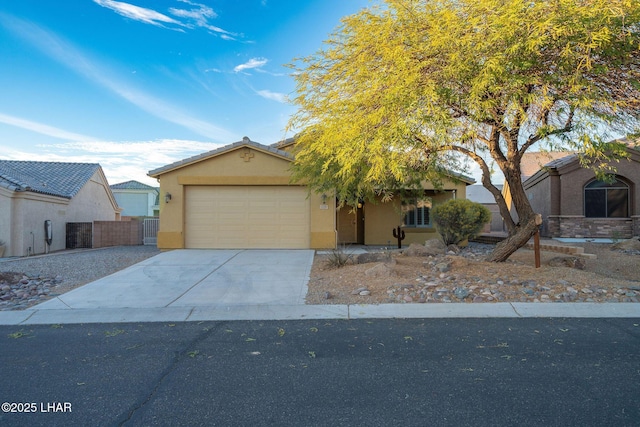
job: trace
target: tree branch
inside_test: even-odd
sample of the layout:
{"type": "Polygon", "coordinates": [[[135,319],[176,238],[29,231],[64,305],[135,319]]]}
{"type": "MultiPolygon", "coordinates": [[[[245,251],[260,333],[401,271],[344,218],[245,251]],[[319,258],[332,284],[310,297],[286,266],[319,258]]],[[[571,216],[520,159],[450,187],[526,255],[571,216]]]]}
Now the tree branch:
{"type": "Polygon", "coordinates": [[[510,234],[515,229],[516,225],[512,218],[508,207],[500,189],[493,185],[490,178],[490,170],[484,159],[476,153],[464,147],[458,146],[451,146],[450,149],[466,155],[475,161],[480,167],[482,171],[482,184],[494,197],[499,208],[500,213],[510,234]]]}
{"type": "MultiPolygon", "coordinates": [[[[572,130],[574,113],[575,113],[575,108],[571,107],[569,114],[567,118],[563,127],[554,130],[548,133],[542,134],[538,134],[530,135],[526,143],[522,145],[519,151],[519,155],[522,156],[532,145],[549,136],[551,136],[569,132],[572,130]]],[[[549,108],[545,114],[545,119],[544,123],[546,124],[548,119],[549,108]]]]}

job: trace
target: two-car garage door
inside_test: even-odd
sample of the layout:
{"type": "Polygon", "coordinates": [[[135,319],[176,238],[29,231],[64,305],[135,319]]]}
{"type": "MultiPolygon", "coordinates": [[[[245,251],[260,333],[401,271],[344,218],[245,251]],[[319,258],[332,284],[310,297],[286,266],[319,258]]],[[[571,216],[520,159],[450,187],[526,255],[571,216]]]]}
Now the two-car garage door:
{"type": "Polygon", "coordinates": [[[186,186],[185,191],[185,247],[190,248],[283,248],[295,249],[310,247],[310,231],[309,206],[306,187],[282,186],[186,186]]]}

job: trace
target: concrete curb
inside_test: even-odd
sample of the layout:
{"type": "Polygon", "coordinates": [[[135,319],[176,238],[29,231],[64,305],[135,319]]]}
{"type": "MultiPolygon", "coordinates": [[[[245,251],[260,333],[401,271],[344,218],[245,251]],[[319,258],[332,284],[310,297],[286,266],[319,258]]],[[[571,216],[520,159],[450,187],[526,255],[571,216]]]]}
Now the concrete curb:
{"type": "Polygon", "coordinates": [[[0,311],[0,325],[76,324],[89,323],[173,322],[202,321],[262,320],[345,319],[432,318],[640,318],[640,304],[632,303],[503,303],[453,304],[391,304],[369,305],[235,305],[212,307],[203,306],[189,307],[139,308],[55,309],[31,309],[19,311],[0,311]]]}

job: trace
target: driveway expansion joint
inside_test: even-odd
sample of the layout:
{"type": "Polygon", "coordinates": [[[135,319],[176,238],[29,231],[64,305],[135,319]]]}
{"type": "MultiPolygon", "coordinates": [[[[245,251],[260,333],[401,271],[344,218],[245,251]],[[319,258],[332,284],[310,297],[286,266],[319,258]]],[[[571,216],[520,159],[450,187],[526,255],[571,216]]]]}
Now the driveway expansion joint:
{"type": "Polygon", "coordinates": [[[178,296],[167,304],[166,303],[165,308],[170,306],[196,287],[214,273],[219,270],[228,263],[240,254],[246,250],[238,250],[235,254],[219,265],[207,274],[201,279],[178,296]]]}

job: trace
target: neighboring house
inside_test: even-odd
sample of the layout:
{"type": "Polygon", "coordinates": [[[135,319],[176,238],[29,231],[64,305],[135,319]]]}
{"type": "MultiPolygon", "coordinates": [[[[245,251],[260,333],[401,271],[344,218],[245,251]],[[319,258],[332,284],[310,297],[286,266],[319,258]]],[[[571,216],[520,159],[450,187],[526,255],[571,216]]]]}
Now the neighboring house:
{"type": "Polygon", "coordinates": [[[98,220],[120,220],[120,210],[99,164],[20,161],[0,160],[0,239],[5,241],[8,246],[4,256],[24,256],[66,249],[66,222],[90,222],[98,220]],[[45,221],[50,221],[51,238],[50,245],[46,242],[45,229],[45,221]]]}
{"type": "Polygon", "coordinates": [[[421,242],[436,236],[429,213],[431,205],[454,197],[465,198],[466,188],[473,180],[465,177],[446,183],[443,190],[436,191],[426,182],[424,197],[414,200],[373,203],[337,210],[335,198],[327,194],[310,193],[305,185],[291,183],[290,167],[294,157],[292,153],[295,143],[289,140],[269,146],[260,144],[245,137],[242,141],[150,171],[148,175],[160,180],[160,230],[158,234],[158,247],[163,249],[176,248],[299,248],[332,249],[339,243],[358,243],[370,245],[383,245],[394,244],[393,229],[404,222],[406,239],[402,243],[421,242]]]}
{"type": "Polygon", "coordinates": [[[158,196],[159,194],[159,189],[133,180],[124,182],[115,184],[110,186],[113,194],[119,206],[123,209],[121,215],[123,216],[142,217],[149,216],[147,217],[159,216],[158,196]]]}
{"type": "Polygon", "coordinates": [[[616,171],[615,181],[609,183],[596,180],[594,172],[581,165],[577,154],[568,152],[556,153],[527,153],[523,158],[523,162],[530,166],[523,168],[523,185],[534,211],[541,214],[543,218],[541,235],[547,237],[584,238],[629,238],[640,234],[640,152],[628,143],[629,159],[622,159],[614,164],[616,171]]]}
{"type": "MultiPolygon", "coordinates": [[[[466,198],[474,202],[482,204],[490,210],[492,216],[490,223],[486,224],[482,232],[486,233],[505,232],[504,222],[500,213],[497,203],[493,194],[482,185],[471,185],[467,187],[466,198]]],[[[495,185],[500,191],[504,187],[501,185],[495,185]]]]}

